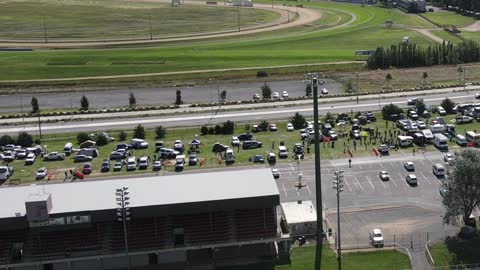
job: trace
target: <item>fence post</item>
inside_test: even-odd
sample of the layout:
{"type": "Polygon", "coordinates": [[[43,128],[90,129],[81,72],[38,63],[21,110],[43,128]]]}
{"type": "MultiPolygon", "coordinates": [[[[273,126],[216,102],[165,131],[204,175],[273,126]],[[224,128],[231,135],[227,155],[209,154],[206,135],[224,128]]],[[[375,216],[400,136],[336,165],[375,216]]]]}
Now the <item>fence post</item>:
{"type": "Polygon", "coordinates": [[[410,235],[410,244],[412,251],[413,249],[413,238],[411,233],[410,235]]]}
{"type": "Polygon", "coordinates": [[[394,241],[393,246],[394,244],[394,250],[396,250],[396,238],[394,233],[393,237],[394,239],[393,243],[394,241]]]}
{"type": "Polygon", "coordinates": [[[429,240],[429,232],[427,232],[427,243],[429,240]]]}

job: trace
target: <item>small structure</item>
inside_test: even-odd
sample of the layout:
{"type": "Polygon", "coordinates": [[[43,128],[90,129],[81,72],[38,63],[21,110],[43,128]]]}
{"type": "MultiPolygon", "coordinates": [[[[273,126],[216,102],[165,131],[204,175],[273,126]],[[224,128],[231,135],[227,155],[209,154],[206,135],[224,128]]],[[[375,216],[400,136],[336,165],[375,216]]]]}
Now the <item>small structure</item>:
{"type": "Polygon", "coordinates": [[[251,0],[233,0],[231,5],[233,6],[242,7],[253,7],[253,1],[251,0]]]}
{"type": "Polygon", "coordinates": [[[184,2],[183,0],[172,0],[171,5],[175,7],[181,6],[184,2]]]}
{"type": "Polygon", "coordinates": [[[317,219],[316,210],[312,202],[313,201],[302,201],[300,200],[296,202],[291,202],[281,203],[282,210],[287,223],[290,230],[290,234],[292,237],[313,234],[316,232],[316,225],[317,219]]]}

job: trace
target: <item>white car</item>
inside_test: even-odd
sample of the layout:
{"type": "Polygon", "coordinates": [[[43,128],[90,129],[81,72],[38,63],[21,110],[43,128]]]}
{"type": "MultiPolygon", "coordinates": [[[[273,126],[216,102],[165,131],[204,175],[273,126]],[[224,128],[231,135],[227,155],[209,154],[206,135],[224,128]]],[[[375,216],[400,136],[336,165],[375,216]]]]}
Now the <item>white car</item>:
{"type": "Polygon", "coordinates": [[[427,127],[427,125],[425,124],[426,123],[420,120],[419,120],[415,122],[417,123],[416,124],[419,129],[426,129],[427,127]]]}
{"type": "Polygon", "coordinates": [[[275,179],[276,179],[280,178],[280,174],[278,169],[272,169],[272,174],[274,178],[275,179]]]}
{"type": "Polygon", "coordinates": [[[322,96],[323,95],[327,95],[329,93],[327,89],[325,88],[324,87],[321,91],[322,96]]]}
{"type": "Polygon", "coordinates": [[[480,93],[476,93],[475,95],[475,99],[480,99],[480,93]]]}
{"type": "Polygon", "coordinates": [[[253,100],[259,100],[260,99],[260,95],[258,94],[254,94],[253,96],[253,100]]]}
{"type": "Polygon", "coordinates": [[[287,91],[283,91],[282,94],[282,98],[288,98],[289,96],[288,92],[287,91]]]}
{"type": "Polygon", "coordinates": [[[284,146],[279,146],[278,149],[279,150],[278,154],[279,158],[287,158],[288,156],[288,151],[286,147],[284,146]]]}
{"type": "Polygon", "coordinates": [[[383,247],[384,243],[384,240],[383,235],[380,229],[373,229],[369,234],[369,239],[371,244],[376,247],[383,247]]]}
{"type": "Polygon", "coordinates": [[[439,115],[443,115],[442,116],[447,114],[446,110],[441,106],[437,106],[439,107],[436,107],[436,111],[439,115]]]}
{"type": "Polygon", "coordinates": [[[273,124],[273,123],[269,125],[269,130],[272,131],[277,131],[278,129],[276,125],[277,124],[273,124]]]}
{"type": "Polygon", "coordinates": [[[444,160],[447,164],[448,163],[454,160],[455,158],[455,156],[451,153],[445,153],[444,156],[444,160]]]}
{"type": "Polygon", "coordinates": [[[290,132],[294,131],[294,127],[292,123],[287,123],[286,128],[286,130],[290,132]]]}
{"type": "Polygon", "coordinates": [[[279,93],[277,92],[273,92],[272,98],[274,99],[278,99],[279,97],[279,93]]]}
{"type": "Polygon", "coordinates": [[[414,163],[412,162],[405,162],[404,164],[404,168],[408,171],[414,171],[415,169],[414,163]]]}
{"type": "Polygon", "coordinates": [[[412,174],[408,174],[410,175],[407,175],[406,180],[406,182],[410,185],[416,186],[418,184],[416,175],[412,174]]]}
{"type": "Polygon", "coordinates": [[[160,161],[154,161],[152,168],[153,168],[153,171],[157,171],[161,170],[162,166],[162,162],[160,161]]]}
{"type": "Polygon", "coordinates": [[[30,153],[27,154],[25,161],[25,165],[30,165],[34,164],[36,157],[36,155],[35,154],[30,152],[30,153]]]}
{"type": "Polygon", "coordinates": [[[45,178],[47,176],[48,172],[47,168],[46,167],[43,167],[39,168],[36,172],[36,179],[40,180],[41,179],[45,178]]]}
{"type": "Polygon", "coordinates": [[[240,145],[240,141],[237,136],[233,136],[231,140],[231,144],[232,146],[236,146],[240,145]]]}

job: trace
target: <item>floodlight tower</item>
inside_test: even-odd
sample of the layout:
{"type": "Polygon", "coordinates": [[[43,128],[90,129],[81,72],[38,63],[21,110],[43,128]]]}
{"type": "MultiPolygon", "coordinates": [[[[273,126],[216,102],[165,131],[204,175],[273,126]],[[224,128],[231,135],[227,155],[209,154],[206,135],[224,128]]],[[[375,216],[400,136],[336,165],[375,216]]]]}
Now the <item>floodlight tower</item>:
{"type": "Polygon", "coordinates": [[[344,177],[344,172],[343,170],[339,170],[334,173],[333,185],[333,189],[336,190],[337,200],[337,248],[337,252],[338,270],[341,270],[341,236],[340,231],[341,233],[340,226],[340,194],[344,189],[344,183],[343,185],[344,177]]]}
{"type": "Polygon", "coordinates": [[[128,187],[124,187],[120,188],[116,188],[116,201],[119,208],[117,208],[117,221],[122,222],[123,224],[124,239],[125,249],[125,255],[127,258],[128,263],[127,265],[129,270],[130,270],[131,264],[130,266],[130,261],[128,245],[128,239],[126,223],[128,221],[130,221],[130,208],[127,206],[131,203],[129,201],[130,197],[126,195],[128,195],[129,194],[128,187]]]}

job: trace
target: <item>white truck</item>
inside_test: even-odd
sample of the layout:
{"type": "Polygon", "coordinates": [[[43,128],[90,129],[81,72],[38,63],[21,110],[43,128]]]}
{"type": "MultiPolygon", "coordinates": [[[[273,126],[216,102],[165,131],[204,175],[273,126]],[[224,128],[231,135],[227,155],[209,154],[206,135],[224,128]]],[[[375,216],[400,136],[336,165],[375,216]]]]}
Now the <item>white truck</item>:
{"type": "Polygon", "coordinates": [[[448,150],[448,138],[444,135],[440,133],[436,133],[434,136],[433,143],[439,150],[448,150]]]}
{"type": "Polygon", "coordinates": [[[227,150],[226,148],[225,155],[225,161],[228,163],[233,163],[235,161],[235,157],[232,149],[228,148],[227,150]]]}
{"type": "Polygon", "coordinates": [[[0,166],[0,180],[6,180],[13,174],[14,168],[10,166],[0,166]]]}

